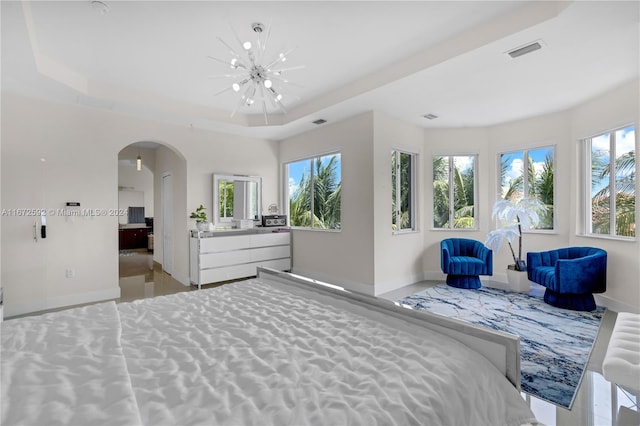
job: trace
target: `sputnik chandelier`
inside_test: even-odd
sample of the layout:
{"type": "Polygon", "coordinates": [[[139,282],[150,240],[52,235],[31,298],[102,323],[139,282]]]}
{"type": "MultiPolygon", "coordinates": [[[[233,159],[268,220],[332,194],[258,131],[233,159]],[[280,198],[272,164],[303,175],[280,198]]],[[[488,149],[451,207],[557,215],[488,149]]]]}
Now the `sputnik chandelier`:
{"type": "Polygon", "coordinates": [[[249,41],[241,42],[237,34],[233,30],[235,37],[242,49],[242,55],[218,36],[218,40],[229,50],[232,57],[231,60],[223,60],[210,56],[210,58],[225,64],[237,72],[233,74],[228,74],[212,76],[214,78],[229,78],[233,81],[216,95],[232,90],[240,94],[240,98],[230,117],[232,118],[241,106],[252,106],[257,100],[261,102],[262,110],[266,124],[268,125],[267,104],[285,113],[287,113],[282,101],[282,90],[285,84],[292,84],[281,75],[288,71],[304,68],[300,66],[285,68],[281,67],[294,48],[278,54],[270,60],[266,60],[267,43],[270,35],[270,28],[266,28],[262,23],[252,23],[251,28],[257,35],[257,47],[249,41]]]}

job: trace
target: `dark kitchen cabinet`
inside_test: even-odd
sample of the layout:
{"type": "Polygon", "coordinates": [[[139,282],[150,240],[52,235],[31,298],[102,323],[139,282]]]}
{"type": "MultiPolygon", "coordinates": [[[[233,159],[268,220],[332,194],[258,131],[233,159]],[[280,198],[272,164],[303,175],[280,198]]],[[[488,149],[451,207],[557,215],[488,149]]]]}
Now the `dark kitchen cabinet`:
{"type": "Polygon", "coordinates": [[[148,248],[148,228],[121,228],[119,231],[119,250],[127,250],[139,248],[148,248]]]}

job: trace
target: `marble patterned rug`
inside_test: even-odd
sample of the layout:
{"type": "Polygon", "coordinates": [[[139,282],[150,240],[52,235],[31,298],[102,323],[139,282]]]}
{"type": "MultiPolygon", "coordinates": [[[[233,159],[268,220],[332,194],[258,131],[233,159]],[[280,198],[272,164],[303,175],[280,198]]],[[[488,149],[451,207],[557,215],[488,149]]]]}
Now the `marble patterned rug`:
{"type": "Polygon", "coordinates": [[[521,338],[521,389],[533,396],[570,409],[597,336],[605,308],[599,307],[591,312],[583,312],[560,309],[547,304],[541,298],[525,294],[484,287],[476,290],[457,289],[444,284],[440,284],[399,300],[399,304],[413,309],[424,310],[517,335],[521,338]]]}

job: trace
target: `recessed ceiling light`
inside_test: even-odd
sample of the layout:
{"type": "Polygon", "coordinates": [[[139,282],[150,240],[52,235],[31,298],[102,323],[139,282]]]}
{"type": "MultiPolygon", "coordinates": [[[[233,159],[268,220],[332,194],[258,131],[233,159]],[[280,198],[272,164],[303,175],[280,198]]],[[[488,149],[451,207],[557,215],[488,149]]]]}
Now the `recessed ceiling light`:
{"type": "Polygon", "coordinates": [[[327,122],[327,120],[323,119],[318,119],[314,121],[311,122],[314,124],[319,125],[323,124],[327,122]]]}
{"type": "Polygon", "coordinates": [[[434,114],[430,113],[423,115],[424,118],[431,120],[438,118],[438,116],[434,114]]]}
{"type": "Polygon", "coordinates": [[[512,58],[516,58],[535,51],[541,49],[543,45],[542,41],[540,40],[528,44],[511,50],[506,53],[512,58]]]}

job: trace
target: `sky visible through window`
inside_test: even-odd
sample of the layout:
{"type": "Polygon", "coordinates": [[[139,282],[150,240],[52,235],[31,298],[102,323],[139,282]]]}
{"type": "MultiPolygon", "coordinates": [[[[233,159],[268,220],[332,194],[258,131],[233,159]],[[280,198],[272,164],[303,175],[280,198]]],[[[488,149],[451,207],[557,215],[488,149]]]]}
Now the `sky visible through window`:
{"type": "MultiPolygon", "coordinates": [[[[634,126],[630,126],[616,131],[616,155],[618,158],[623,155],[635,150],[635,130],[634,126]]],[[[602,154],[601,160],[607,163],[610,163],[610,133],[605,133],[605,134],[595,137],[591,140],[592,152],[598,152],[602,154]]],[[[609,179],[607,178],[592,182],[591,195],[592,197],[604,188],[609,185],[609,179]]]]}
{"type": "MultiPolygon", "coordinates": [[[[305,160],[294,162],[288,164],[288,172],[289,180],[288,184],[289,188],[289,198],[291,199],[297,190],[303,174],[309,177],[310,171],[310,167],[311,161],[308,159],[305,160]]],[[[320,157],[322,165],[326,165],[330,160],[333,155],[325,155],[327,156],[320,157]]],[[[341,177],[341,163],[339,160],[336,164],[336,173],[338,177],[341,177]]]]}
{"type": "MultiPolygon", "coordinates": [[[[506,177],[507,181],[514,179],[522,175],[524,168],[524,160],[523,151],[518,152],[504,154],[510,157],[511,161],[506,172],[506,177]]],[[[533,165],[537,176],[542,172],[546,156],[553,153],[553,147],[543,147],[545,148],[533,149],[528,151],[529,158],[533,161],[533,165]]]]}

